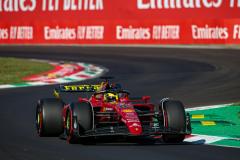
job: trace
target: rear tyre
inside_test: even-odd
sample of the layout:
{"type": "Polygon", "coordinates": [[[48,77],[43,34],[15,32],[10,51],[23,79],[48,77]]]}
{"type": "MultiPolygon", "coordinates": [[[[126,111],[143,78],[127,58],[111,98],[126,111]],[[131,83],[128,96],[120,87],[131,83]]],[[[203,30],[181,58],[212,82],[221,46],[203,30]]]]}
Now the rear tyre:
{"type": "Polygon", "coordinates": [[[42,99],[38,101],[36,109],[36,127],[38,135],[42,137],[55,136],[59,136],[62,132],[63,134],[63,126],[62,115],[62,111],[64,104],[61,100],[53,98],[49,98],[47,99],[42,99]]]}
{"type": "Polygon", "coordinates": [[[85,132],[93,129],[93,112],[92,107],[89,103],[83,102],[79,103],[80,102],[75,103],[72,103],[71,105],[71,109],[67,111],[66,122],[66,132],[68,139],[67,137],[68,142],[73,144],[76,143],[81,143],[88,144],[88,141],[90,145],[92,143],[92,139],[90,138],[79,138],[80,135],[84,135],[85,132]]]}
{"type": "Polygon", "coordinates": [[[185,137],[185,135],[184,134],[180,134],[182,131],[182,133],[186,131],[186,116],[184,108],[184,106],[180,101],[172,100],[167,100],[162,103],[162,109],[164,120],[164,127],[176,133],[177,134],[163,134],[162,137],[163,141],[167,143],[179,143],[183,141],[185,137]]]}

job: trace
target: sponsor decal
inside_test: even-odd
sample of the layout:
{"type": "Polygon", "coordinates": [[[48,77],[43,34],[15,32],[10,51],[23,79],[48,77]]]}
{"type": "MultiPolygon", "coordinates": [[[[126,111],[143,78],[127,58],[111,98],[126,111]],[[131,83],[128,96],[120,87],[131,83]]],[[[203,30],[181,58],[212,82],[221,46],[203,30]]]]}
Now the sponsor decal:
{"type": "Polygon", "coordinates": [[[168,39],[180,39],[180,25],[153,25],[152,30],[152,39],[156,40],[165,39],[165,40],[168,39]]]}
{"type": "Polygon", "coordinates": [[[100,85],[65,85],[61,88],[65,91],[86,91],[84,92],[89,91],[97,91],[99,89],[100,85]]]}
{"type": "Polygon", "coordinates": [[[144,39],[150,39],[151,37],[150,30],[149,28],[137,27],[139,28],[134,28],[131,26],[127,27],[129,28],[124,28],[124,27],[119,25],[117,26],[116,27],[116,36],[118,40],[127,39],[133,40],[135,39],[139,40],[144,39]]]}
{"type": "Polygon", "coordinates": [[[47,40],[75,40],[80,39],[93,40],[91,39],[99,40],[104,38],[104,26],[99,26],[95,25],[97,26],[86,26],[68,27],[58,27],[60,26],[53,27],[45,26],[44,29],[44,39],[47,40]]]}
{"type": "Polygon", "coordinates": [[[192,35],[193,39],[228,39],[229,36],[228,29],[227,27],[220,27],[218,26],[210,27],[206,24],[204,27],[200,27],[196,25],[192,25],[192,35]]]}
{"type": "Polygon", "coordinates": [[[125,113],[131,113],[135,112],[134,109],[123,109],[122,112],[125,113]]]}
{"type": "MultiPolygon", "coordinates": [[[[38,9],[42,11],[56,12],[57,11],[101,11],[105,9],[105,3],[114,4],[113,2],[104,0],[44,0],[40,1],[34,0],[0,0],[0,12],[33,12],[38,9]]],[[[204,8],[211,9],[224,7],[224,5],[230,8],[236,8],[234,7],[240,8],[240,0],[230,0],[226,1],[222,0],[138,0],[129,4],[136,7],[139,10],[158,10],[181,9],[199,9],[204,8]]],[[[122,0],[123,4],[122,2],[116,4],[121,4],[121,8],[128,0],[122,0]]]]}
{"type": "Polygon", "coordinates": [[[239,39],[240,39],[240,24],[236,25],[234,25],[233,28],[233,38],[234,40],[239,39]]]}
{"type": "Polygon", "coordinates": [[[116,39],[119,40],[148,40],[153,39],[151,40],[170,39],[180,39],[180,26],[178,25],[154,25],[151,27],[134,27],[130,25],[128,28],[119,25],[117,26],[116,27],[116,39]]]}
{"type": "Polygon", "coordinates": [[[130,123],[135,123],[133,122],[137,123],[141,123],[140,122],[137,118],[135,119],[127,119],[127,122],[130,123]]]}
{"type": "Polygon", "coordinates": [[[0,0],[0,44],[240,44],[240,0],[230,0],[226,1],[222,0],[137,0],[133,1],[125,0],[118,1],[102,0],[44,0],[40,1],[34,0],[0,0]]]}
{"type": "Polygon", "coordinates": [[[21,1],[17,0],[1,0],[0,3],[0,12],[27,12],[27,11],[31,12],[35,10],[37,5],[37,0],[19,0],[21,1]]]}
{"type": "Polygon", "coordinates": [[[109,107],[105,107],[105,111],[113,111],[114,109],[109,107]]]}
{"type": "MultiPolygon", "coordinates": [[[[205,0],[137,0],[137,5],[138,9],[179,9],[183,8],[185,9],[202,8],[218,8],[223,4],[223,0],[217,0],[213,1],[205,0]]],[[[230,6],[234,6],[234,0],[231,0],[230,5],[230,6]]]]}
{"type": "Polygon", "coordinates": [[[34,38],[34,27],[32,26],[9,26],[11,27],[1,28],[0,29],[0,41],[1,39],[4,40],[8,40],[6,39],[13,40],[33,40],[34,38]]]}
{"type": "MultiPolygon", "coordinates": [[[[167,9],[180,9],[185,8],[183,9],[208,8],[219,8],[223,6],[224,4],[224,0],[137,0],[137,8],[142,10],[151,9],[160,9],[158,10],[167,9]]],[[[240,7],[240,0],[230,0],[225,3],[228,7],[232,8],[236,7],[240,7]]]]}
{"type": "Polygon", "coordinates": [[[104,5],[103,1],[105,0],[44,0],[40,1],[34,0],[1,0],[0,3],[0,12],[32,12],[36,10],[39,4],[42,11],[57,11],[61,10],[66,11],[89,11],[102,10],[104,9],[104,5]]]}

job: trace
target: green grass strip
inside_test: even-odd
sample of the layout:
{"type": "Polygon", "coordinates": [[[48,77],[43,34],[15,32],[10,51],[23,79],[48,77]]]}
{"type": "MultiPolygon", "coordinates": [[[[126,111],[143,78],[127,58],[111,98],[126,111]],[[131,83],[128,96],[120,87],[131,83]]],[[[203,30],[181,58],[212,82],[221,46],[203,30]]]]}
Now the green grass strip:
{"type": "MultiPolygon", "coordinates": [[[[210,109],[206,110],[192,111],[189,113],[192,115],[196,115],[203,114],[205,118],[201,119],[192,119],[192,123],[193,131],[194,134],[198,134],[209,135],[227,137],[240,138],[240,105],[236,104],[232,105],[230,105],[222,108],[210,109]],[[210,126],[203,126],[200,121],[212,121],[217,124],[216,125],[210,126]]],[[[239,140],[238,143],[240,143],[239,140]]]]}
{"type": "Polygon", "coordinates": [[[0,58],[0,84],[15,84],[25,82],[21,79],[23,78],[31,75],[38,74],[54,69],[54,67],[46,62],[35,61],[26,59],[8,58],[0,58]]]}

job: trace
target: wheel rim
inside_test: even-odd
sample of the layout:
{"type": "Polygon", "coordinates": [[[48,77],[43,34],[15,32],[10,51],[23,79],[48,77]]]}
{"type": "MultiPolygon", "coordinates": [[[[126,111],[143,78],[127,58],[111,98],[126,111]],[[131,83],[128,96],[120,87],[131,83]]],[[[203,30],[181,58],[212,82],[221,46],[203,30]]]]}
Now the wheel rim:
{"type": "Polygon", "coordinates": [[[42,128],[42,120],[43,116],[41,110],[40,112],[40,108],[38,108],[36,117],[37,129],[38,134],[41,136],[42,128]]]}
{"type": "Polygon", "coordinates": [[[67,136],[70,136],[71,132],[71,117],[70,110],[67,114],[66,121],[66,130],[67,136]]]}
{"type": "Polygon", "coordinates": [[[70,130],[70,114],[68,113],[66,124],[67,131],[68,130],[70,130]]]}
{"type": "Polygon", "coordinates": [[[40,113],[38,113],[37,118],[37,123],[39,127],[40,125],[40,113]]]}

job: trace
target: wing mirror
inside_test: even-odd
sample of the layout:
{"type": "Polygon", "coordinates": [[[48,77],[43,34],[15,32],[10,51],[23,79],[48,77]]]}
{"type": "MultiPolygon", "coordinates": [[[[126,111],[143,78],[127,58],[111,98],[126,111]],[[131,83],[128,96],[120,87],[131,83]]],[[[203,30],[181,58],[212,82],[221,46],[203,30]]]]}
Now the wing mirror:
{"type": "Polygon", "coordinates": [[[142,96],[142,100],[146,103],[148,103],[150,100],[150,96],[142,96]]]}

